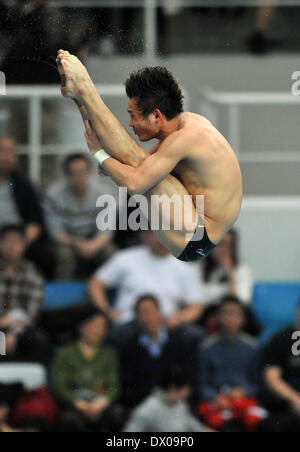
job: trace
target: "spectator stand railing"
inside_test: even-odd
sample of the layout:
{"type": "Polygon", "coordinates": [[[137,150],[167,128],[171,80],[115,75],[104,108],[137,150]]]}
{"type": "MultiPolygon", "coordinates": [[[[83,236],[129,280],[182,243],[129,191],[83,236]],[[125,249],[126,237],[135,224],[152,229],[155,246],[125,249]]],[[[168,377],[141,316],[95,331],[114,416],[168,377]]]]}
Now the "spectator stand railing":
{"type": "MultiPolygon", "coordinates": [[[[60,86],[12,86],[7,88],[6,94],[5,98],[15,100],[28,100],[29,139],[28,146],[22,146],[22,154],[28,154],[29,160],[29,174],[33,182],[40,183],[41,179],[41,159],[42,155],[53,155],[53,145],[49,146],[42,144],[42,101],[46,99],[57,99],[61,98],[60,86]]],[[[125,97],[124,85],[119,85],[106,85],[96,86],[103,97],[125,97]]],[[[59,145],[55,147],[55,153],[59,154],[68,152],[68,147],[59,145]]]]}
{"type": "MultiPolygon", "coordinates": [[[[28,100],[29,138],[28,145],[21,146],[21,153],[29,156],[29,174],[31,179],[37,184],[41,184],[41,159],[43,155],[59,155],[66,154],[74,150],[74,145],[66,145],[58,144],[44,145],[42,142],[42,104],[43,100],[48,99],[57,100],[62,99],[60,88],[59,86],[12,86],[7,88],[5,99],[20,100],[28,100]]],[[[106,84],[102,85],[97,85],[97,89],[104,99],[111,98],[126,98],[126,92],[123,84],[106,84]]],[[[189,93],[183,88],[185,99],[185,108],[189,109],[189,93]]]]}
{"type": "Polygon", "coordinates": [[[253,106],[259,107],[270,106],[278,107],[285,106],[291,106],[300,105],[300,96],[296,96],[291,93],[287,92],[218,92],[208,88],[200,91],[199,111],[210,120],[218,129],[218,117],[220,108],[225,106],[228,116],[228,139],[239,158],[240,162],[247,163],[266,162],[270,163],[293,162],[300,162],[300,151],[287,152],[267,151],[253,152],[245,151],[241,152],[240,140],[241,136],[241,119],[242,107],[253,106]]]}
{"type": "MultiPolygon", "coordinates": [[[[226,107],[229,121],[228,139],[237,153],[241,162],[300,162],[300,152],[278,152],[272,151],[248,152],[240,150],[240,131],[241,111],[243,106],[279,106],[300,105],[300,96],[294,96],[290,93],[276,92],[217,92],[211,89],[201,90],[199,105],[199,112],[209,118],[217,128],[219,107],[226,107]]],[[[58,142],[57,146],[42,144],[42,100],[47,99],[61,99],[60,87],[56,86],[13,86],[7,88],[6,99],[28,100],[29,136],[28,146],[21,147],[24,153],[29,155],[29,169],[30,176],[35,182],[39,183],[41,179],[41,156],[66,153],[72,149],[67,146],[62,146],[58,142]]],[[[123,84],[115,85],[104,84],[106,85],[96,85],[103,98],[126,98],[126,93],[123,84]]],[[[190,99],[189,93],[184,89],[186,103],[184,108],[189,109],[190,99]]]]}

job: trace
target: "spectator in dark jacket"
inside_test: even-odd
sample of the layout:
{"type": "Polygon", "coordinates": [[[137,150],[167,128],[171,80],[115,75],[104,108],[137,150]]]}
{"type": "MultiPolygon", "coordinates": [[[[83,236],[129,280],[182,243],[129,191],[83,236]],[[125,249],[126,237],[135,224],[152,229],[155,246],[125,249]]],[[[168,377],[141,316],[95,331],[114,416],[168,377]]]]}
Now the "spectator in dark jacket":
{"type": "Polygon", "coordinates": [[[27,177],[17,171],[17,148],[14,139],[10,138],[1,138],[0,143],[0,227],[13,224],[18,225],[24,225],[25,229],[27,252],[27,257],[35,263],[46,276],[51,276],[52,271],[51,266],[52,259],[49,250],[42,209],[39,198],[35,189],[27,177]]]}
{"type": "Polygon", "coordinates": [[[266,431],[271,432],[300,432],[300,356],[299,352],[300,310],[300,300],[299,302],[295,323],[285,330],[281,331],[272,338],[268,344],[265,351],[265,365],[264,374],[266,387],[263,395],[265,404],[271,413],[269,421],[265,427],[266,431]]]}
{"type": "Polygon", "coordinates": [[[131,336],[128,334],[121,351],[122,398],[122,403],[131,409],[140,403],[151,394],[152,390],[160,383],[161,378],[169,367],[177,365],[184,366],[192,372],[193,354],[187,345],[185,345],[180,334],[175,330],[168,329],[162,315],[158,301],[154,297],[146,295],[140,298],[137,303],[136,308],[136,316],[138,328],[131,336]]]}

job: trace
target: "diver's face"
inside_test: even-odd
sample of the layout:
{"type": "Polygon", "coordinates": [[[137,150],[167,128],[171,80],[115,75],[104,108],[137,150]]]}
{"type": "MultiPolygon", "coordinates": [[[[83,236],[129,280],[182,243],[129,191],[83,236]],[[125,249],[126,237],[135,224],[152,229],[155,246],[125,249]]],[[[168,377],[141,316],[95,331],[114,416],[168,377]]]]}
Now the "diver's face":
{"type": "Polygon", "coordinates": [[[149,141],[158,137],[159,133],[159,125],[156,117],[154,113],[145,118],[138,108],[136,99],[130,99],[128,106],[128,112],[131,118],[129,125],[133,130],[138,137],[140,141],[144,142],[149,141]]]}

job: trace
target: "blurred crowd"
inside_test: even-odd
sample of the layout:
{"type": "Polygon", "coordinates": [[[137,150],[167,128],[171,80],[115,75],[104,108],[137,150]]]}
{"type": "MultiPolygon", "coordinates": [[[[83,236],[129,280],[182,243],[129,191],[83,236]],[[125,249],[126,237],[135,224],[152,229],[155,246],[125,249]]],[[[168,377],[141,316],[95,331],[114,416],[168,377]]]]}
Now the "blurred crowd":
{"type": "Polygon", "coordinates": [[[210,257],[200,263],[188,264],[176,260],[160,244],[151,232],[131,235],[124,232],[100,232],[96,227],[96,200],[102,190],[103,178],[95,179],[90,161],[85,154],[75,153],[66,158],[62,166],[62,178],[43,192],[18,170],[17,145],[12,137],[0,138],[0,330],[6,334],[7,355],[1,357],[0,367],[9,364],[27,363],[29,367],[38,364],[46,374],[43,386],[30,391],[19,382],[1,382],[0,387],[0,423],[2,431],[38,431],[153,432],[164,431],[209,432],[300,431],[300,377],[298,359],[291,359],[291,332],[300,326],[300,308],[294,327],[275,336],[265,347],[259,341],[260,325],[251,309],[251,301],[254,282],[251,269],[240,257],[238,231],[231,230],[210,257]],[[63,294],[60,309],[45,309],[45,283],[50,280],[76,280],[87,281],[88,302],[64,307],[63,294]]]}

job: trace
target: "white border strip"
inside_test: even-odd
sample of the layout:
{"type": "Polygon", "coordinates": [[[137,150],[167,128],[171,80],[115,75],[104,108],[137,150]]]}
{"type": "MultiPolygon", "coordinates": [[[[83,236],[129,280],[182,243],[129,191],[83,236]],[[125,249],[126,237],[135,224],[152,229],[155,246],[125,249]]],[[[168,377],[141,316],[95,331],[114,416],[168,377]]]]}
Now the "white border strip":
{"type": "Polygon", "coordinates": [[[300,163],[300,150],[297,151],[293,151],[289,152],[284,151],[282,152],[265,151],[253,152],[248,152],[240,151],[238,156],[240,163],[276,163],[300,163]]]}
{"type": "Polygon", "coordinates": [[[230,106],[235,105],[242,105],[246,106],[257,105],[296,105],[300,103],[300,96],[296,96],[289,92],[264,92],[266,91],[258,92],[219,92],[209,88],[205,88],[200,90],[200,95],[203,100],[209,101],[217,105],[226,105],[230,106]]]}
{"type": "Polygon", "coordinates": [[[300,209],[300,197],[268,197],[252,196],[254,197],[249,196],[244,198],[242,208],[244,210],[275,210],[273,209],[280,210],[284,209],[289,210],[296,210],[300,209]]]}

